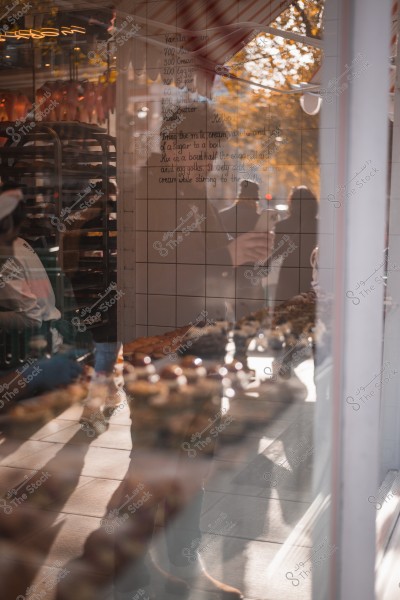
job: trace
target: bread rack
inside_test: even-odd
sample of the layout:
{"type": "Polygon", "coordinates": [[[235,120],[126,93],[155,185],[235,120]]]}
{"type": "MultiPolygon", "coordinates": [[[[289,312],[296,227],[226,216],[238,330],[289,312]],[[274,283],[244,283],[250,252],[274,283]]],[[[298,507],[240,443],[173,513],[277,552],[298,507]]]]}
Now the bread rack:
{"type": "MultiPolygon", "coordinates": [[[[20,234],[35,248],[46,268],[55,292],[57,306],[65,320],[70,321],[95,302],[108,287],[116,282],[116,140],[99,126],[73,122],[27,122],[23,125],[13,122],[0,122],[0,173],[2,181],[15,180],[25,185],[27,208],[27,222],[20,234]]],[[[107,320],[106,313],[100,320],[86,325],[87,329],[103,325],[107,320]]]]}

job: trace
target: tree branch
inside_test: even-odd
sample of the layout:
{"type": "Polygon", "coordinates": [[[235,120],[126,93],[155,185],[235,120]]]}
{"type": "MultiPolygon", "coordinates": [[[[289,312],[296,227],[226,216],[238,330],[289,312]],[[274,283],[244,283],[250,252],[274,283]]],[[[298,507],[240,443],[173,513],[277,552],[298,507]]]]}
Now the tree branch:
{"type": "Polygon", "coordinates": [[[314,35],[312,32],[312,25],[307,15],[305,10],[300,7],[298,3],[298,0],[292,0],[292,4],[297,10],[299,12],[304,23],[306,28],[306,35],[309,37],[313,38],[320,39],[319,36],[314,35]]]}

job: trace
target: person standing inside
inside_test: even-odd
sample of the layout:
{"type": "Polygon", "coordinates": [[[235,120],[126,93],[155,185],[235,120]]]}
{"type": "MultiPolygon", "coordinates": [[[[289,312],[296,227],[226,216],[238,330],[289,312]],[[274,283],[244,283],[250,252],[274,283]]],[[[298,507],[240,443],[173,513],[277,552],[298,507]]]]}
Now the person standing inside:
{"type": "Polygon", "coordinates": [[[41,328],[46,337],[50,336],[50,351],[54,353],[59,349],[62,343],[62,338],[55,325],[61,318],[61,314],[56,305],[55,295],[48,276],[39,257],[29,243],[19,236],[21,226],[25,217],[24,199],[21,186],[15,182],[9,182],[1,187],[0,194],[0,218],[3,217],[2,222],[3,232],[8,231],[7,235],[8,239],[3,248],[3,256],[7,257],[0,271],[0,312],[0,320],[3,328],[24,327],[41,328]]]}
{"type": "MultiPolygon", "coordinates": [[[[20,226],[24,217],[23,194],[17,183],[2,187],[0,194],[0,366],[0,387],[2,391],[2,400],[1,409],[6,407],[11,398],[13,402],[32,396],[38,392],[49,390],[59,386],[67,385],[76,379],[82,372],[82,367],[68,355],[59,355],[49,359],[32,360],[23,365],[23,370],[16,369],[22,365],[16,363],[15,356],[10,356],[6,346],[8,339],[33,330],[40,331],[48,307],[55,307],[53,293],[45,271],[38,257],[29,257],[26,262],[20,255],[21,244],[17,243],[20,226]],[[31,283],[32,263],[43,274],[43,298],[37,296],[37,291],[31,283]]],[[[33,252],[30,246],[26,251],[33,252]]]]}

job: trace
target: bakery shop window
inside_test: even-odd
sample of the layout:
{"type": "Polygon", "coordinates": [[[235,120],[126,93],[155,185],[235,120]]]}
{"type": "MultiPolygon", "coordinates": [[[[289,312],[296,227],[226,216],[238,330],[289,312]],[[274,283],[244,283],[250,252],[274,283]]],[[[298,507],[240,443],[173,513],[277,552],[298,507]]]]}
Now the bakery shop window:
{"type": "MultiPolygon", "coordinates": [[[[99,8],[95,16],[92,10],[72,10],[68,13],[45,3],[39,7],[35,5],[22,16],[12,5],[5,8],[12,18],[0,23],[0,68],[2,79],[0,98],[0,173],[2,186],[17,185],[23,196],[24,218],[19,227],[18,237],[28,245],[42,265],[50,286],[56,319],[63,332],[65,342],[81,345],[89,350],[92,330],[102,328],[110,317],[111,312],[98,310],[95,300],[116,286],[117,207],[115,105],[116,94],[115,45],[112,38],[116,16],[111,8],[99,8]]],[[[52,353],[57,349],[46,333],[47,352],[52,353]]]]}
{"type": "MultiPolygon", "coordinates": [[[[134,192],[137,209],[136,232],[139,247],[136,260],[138,273],[146,273],[146,284],[137,287],[138,318],[136,325],[139,332],[156,333],[172,326],[179,327],[195,320],[204,309],[209,318],[238,320],[268,306],[272,309],[281,302],[313,289],[310,258],[317,245],[319,182],[319,161],[318,156],[319,112],[304,109],[304,90],[315,89],[312,80],[320,65],[321,53],[319,48],[261,33],[243,40],[233,49],[228,49],[209,77],[195,64],[194,57],[204,52],[211,39],[202,40],[199,33],[194,54],[185,35],[167,33],[153,45],[150,29],[147,35],[148,56],[160,48],[158,61],[129,79],[131,92],[123,119],[132,135],[127,146],[134,156],[134,192]]],[[[135,41],[137,52],[143,40],[139,38],[135,41]]]]}

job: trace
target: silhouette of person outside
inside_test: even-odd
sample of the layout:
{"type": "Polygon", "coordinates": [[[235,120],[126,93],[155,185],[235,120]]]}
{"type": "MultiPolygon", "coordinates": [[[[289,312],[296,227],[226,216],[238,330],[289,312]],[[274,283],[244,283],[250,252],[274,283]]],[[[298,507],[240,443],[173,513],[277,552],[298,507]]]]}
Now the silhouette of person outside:
{"type": "Polygon", "coordinates": [[[305,186],[300,186],[293,189],[289,198],[289,216],[275,225],[275,237],[274,256],[282,256],[284,260],[281,264],[275,300],[281,302],[301,293],[310,291],[312,279],[312,268],[310,264],[310,256],[317,244],[318,212],[318,202],[313,193],[305,186]]]}

